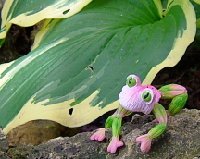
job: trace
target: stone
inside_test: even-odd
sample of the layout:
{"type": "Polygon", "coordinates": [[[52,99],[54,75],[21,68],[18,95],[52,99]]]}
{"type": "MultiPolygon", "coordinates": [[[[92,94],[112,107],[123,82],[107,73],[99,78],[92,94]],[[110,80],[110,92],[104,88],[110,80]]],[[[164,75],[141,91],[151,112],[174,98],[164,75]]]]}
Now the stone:
{"type": "Polygon", "coordinates": [[[1,128],[0,129],[0,159],[5,159],[9,158],[6,153],[8,149],[8,143],[6,139],[6,137],[1,128]]]}
{"type": "MultiPolygon", "coordinates": [[[[180,114],[170,117],[167,132],[158,139],[153,143],[150,153],[146,154],[141,153],[139,146],[135,141],[136,137],[145,133],[152,127],[155,125],[155,121],[150,121],[144,116],[140,116],[141,120],[141,124],[135,124],[134,119],[130,122],[124,124],[122,131],[122,139],[125,144],[116,154],[109,154],[106,152],[106,148],[109,142],[108,140],[98,143],[99,142],[90,141],[89,138],[93,132],[86,132],[80,133],[72,137],[60,137],[34,147],[35,146],[23,146],[15,148],[9,149],[8,153],[10,157],[17,156],[21,158],[26,158],[30,159],[35,158],[61,159],[65,158],[70,159],[78,158],[83,159],[98,159],[96,158],[105,159],[103,158],[112,159],[146,159],[144,158],[153,159],[167,159],[171,158],[176,159],[187,159],[200,158],[200,110],[188,110],[184,109],[180,114]]],[[[138,121],[138,115],[137,118],[138,121]]]]}

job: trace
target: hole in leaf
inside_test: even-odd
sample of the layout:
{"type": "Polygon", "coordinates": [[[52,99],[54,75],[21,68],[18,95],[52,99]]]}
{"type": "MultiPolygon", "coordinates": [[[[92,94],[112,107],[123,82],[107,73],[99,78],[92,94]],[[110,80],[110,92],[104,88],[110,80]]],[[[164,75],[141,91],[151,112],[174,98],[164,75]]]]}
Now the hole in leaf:
{"type": "Polygon", "coordinates": [[[88,66],[93,72],[94,68],[93,66],[92,66],[88,66]]]}
{"type": "Polygon", "coordinates": [[[73,112],[73,108],[70,108],[69,111],[69,115],[71,116],[73,112]]]}
{"type": "Polygon", "coordinates": [[[63,12],[64,15],[68,13],[70,9],[67,10],[63,12]]]}

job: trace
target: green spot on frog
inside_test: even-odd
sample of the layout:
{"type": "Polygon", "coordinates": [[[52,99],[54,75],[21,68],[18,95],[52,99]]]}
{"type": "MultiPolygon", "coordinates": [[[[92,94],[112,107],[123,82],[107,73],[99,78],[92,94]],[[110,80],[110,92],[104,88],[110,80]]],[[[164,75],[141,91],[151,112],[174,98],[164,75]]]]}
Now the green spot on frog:
{"type": "Polygon", "coordinates": [[[136,79],[135,79],[131,77],[129,77],[126,82],[126,84],[130,87],[132,87],[136,85],[136,79]]]}
{"type": "Polygon", "coordinates": [[[144,93],[143,91],[142,97],[145,102],[150,102],[152,98],[152,96],[150,92],[149,91],[145,91],[144,93]]]}

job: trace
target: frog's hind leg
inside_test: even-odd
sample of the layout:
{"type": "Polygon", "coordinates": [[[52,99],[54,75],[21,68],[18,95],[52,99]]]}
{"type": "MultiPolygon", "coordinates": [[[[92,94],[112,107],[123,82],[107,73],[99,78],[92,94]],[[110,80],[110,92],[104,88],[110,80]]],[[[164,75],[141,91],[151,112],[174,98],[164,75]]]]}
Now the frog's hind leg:
{"type": "Polygon", "coordinates": [[[167,112],[166,112],[164,107],[160,104],[156,104],[154,107],[154,108],[153,112],[156,117],[156,119],[158,122],[159,123],[146,134],[143,135],[136,138],[136,142],[140,144],[141,144],[140,148],[143,153],[145,153],[149,152],[151,148],[152,140],[157,138],[162,135],[165,131],[167,127],[167,123],[168,119],[167,116],[167,112]]]}
{"type": "Polygon", "coordinates": [[[180,85],[176,84],[171,84],[164,86],[159,89],[159,90],[161,93],[161,98],[164,99],[171,99],[171,103],[169,105],[169,113],[170,115],[174,115],[180,112],[183,108],[186,103],[186,102],[188,98],[188,94],[186,88],[180,85]]]}

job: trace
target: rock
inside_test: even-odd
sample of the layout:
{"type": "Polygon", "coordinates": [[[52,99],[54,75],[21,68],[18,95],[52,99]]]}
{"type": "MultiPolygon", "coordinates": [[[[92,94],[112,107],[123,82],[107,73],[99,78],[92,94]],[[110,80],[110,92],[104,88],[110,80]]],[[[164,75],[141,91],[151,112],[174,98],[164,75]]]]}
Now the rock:
{"type": "Polygon", "coordinates": [[[2,131],[2,129],[0,129],[0,159],[5,159],[9,158],[6,153],[6,152],[8,149],[8,144],[6,140],[6,137],[2,131]]]}
{"type": "Polygon", "coordinates": [[[1,128],[0,130],[0,151],[5,151],[3,152],[7,151],[8,147],[8,145],[5,134],[3,132],[1,128]]]}
{"type": "Polygon", "coordinates": [[[78,128],[74,129],[67,128],[55,122],[46,120],[35,120],[27,123],[11,130],[7,135],[8,143],[9,141],[9,146],[16,146],[20,144],[26,144],[37,145],[41,143],[60,136],[72,136],[76,134],[79,130],[78,128]]]}
{"type": "Polygon", "coordinates": [[[180,114],[169,118],[169,125],[167,130],[165,134],[160,138],[154,142],[150,153],[146,154],[141,153],[139,146],[135,142],[135,138],[140,135],[148,131],[156,123],[147,121],[145,116],[140,116],[141,120],[144,125],[137,124],[133,124],[134,121],[123,124],[122,136],[125,146],[119,150],[116,154],[109,154],[105,151],[108,144],[108,140],[100,143],[88,140],[92,133],[90,132],[86,132],[78,134],[72,137],[58,138],[51,140],[47,142],[34,147],[32,146],[22,146],[17,148],[13,148],[8,150],[8,154],[13,158],[17,156],[21,158],[26,158],[30,159],[35,158],[61,159],[65,158],[70,159],[78,158],[85,159],[95,159],[99,158],[116,159],[136,159],[140,158],[157,159],[167,159],[171,158],[178,159],[187,159],[200,158],[200,111],[196,110],[183,110],[180,114]]]}
{"type": "Polygon", "coordinates": [[[29,145],[20,145],[19,147],[15,148],[9,148],[8,152],[7,150],[7,155],[11,157],[13,159],[29,159],[29,152],[30,154],[31,150],[32,152],[34,147],[29,145]]]}

